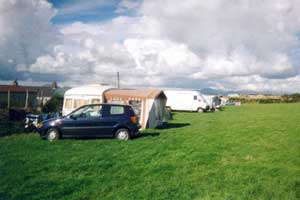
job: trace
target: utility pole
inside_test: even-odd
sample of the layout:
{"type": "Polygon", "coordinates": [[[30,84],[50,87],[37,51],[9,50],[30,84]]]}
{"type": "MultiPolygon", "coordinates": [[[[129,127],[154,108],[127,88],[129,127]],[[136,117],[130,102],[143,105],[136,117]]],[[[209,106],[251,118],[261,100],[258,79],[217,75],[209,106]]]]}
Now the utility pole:
{"type": "Polygon", "coordinates": [[[117,74],[117,88],[120,88],[120,76],[118,71],[117,74]]]}
{"type": "Polygon", "coordinates": [[[26,93],[25,106],[26,111],[28,108],[29,104],[28,100],[29,102],[29,92],[27,88],[26,93]]]}
{"type": "Polygon", "coordinates": [[[7,103],[7,108],[10,109],[10,90],[8,90],[7,103]]]}

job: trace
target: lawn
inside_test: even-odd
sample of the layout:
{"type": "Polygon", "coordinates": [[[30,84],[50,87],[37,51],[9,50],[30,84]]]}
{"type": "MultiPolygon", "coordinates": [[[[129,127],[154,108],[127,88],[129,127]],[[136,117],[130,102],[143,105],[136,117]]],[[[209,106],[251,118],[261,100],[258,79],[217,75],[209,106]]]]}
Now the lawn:
{"type": "Polygon", "coordinates": [[[244,105],[240,107],[228,107],[223,111],[212,113],[174,113],[174,119],[162,129],[144,131],[140,138],[125,142],[108,139],[97,139],[89,140],[67,139],[54,142],[41,141],[37,134],[27,134],[16,135],[0,138],[0,199],[147,199],[290,199],[300,199],[300,104],[272,104],[268,105],[244,105]]]}

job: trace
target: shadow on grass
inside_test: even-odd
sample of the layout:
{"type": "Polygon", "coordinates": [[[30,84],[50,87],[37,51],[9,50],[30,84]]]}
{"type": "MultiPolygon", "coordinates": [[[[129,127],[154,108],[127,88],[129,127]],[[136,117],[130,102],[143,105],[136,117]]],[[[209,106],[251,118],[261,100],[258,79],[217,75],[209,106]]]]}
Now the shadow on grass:
{"type": "Polygon", "coordinates": [[[176,128],[180,128],[192,125],[189,123],[164,123],[163,125],[157,128],[158,129],[169,129],[176,128]]]}
{"type": "Polygon", "coordinates": [[[156,137],[160,135],[160,133],[140,133],[140,134],[133,138],[133,139],[137,139],[149,137],[156,137]]]}
{"type": "MultiPolygon", "coordinates": [[[[115,139],[115,137],[105,137],[97,136],[99,137],[88,136],[90,137],[86,136],[76,136],[74,137],[64,137],[59,139],[64,140],[83,140],[81,141],[88,140],[98,140],[96,139],[104,140],[108,140],[115,139]]],[[[139,134],[136,136],[131,138],[133,139],[136,139],[148,137],[156,137],[160,135],[160,133],[141,133],[139,134]]]]}
{"type": "Polygon", "coordinates": [[[221,107],[217,110],[221,111],[225,111],[225,107],[221,107]]]}

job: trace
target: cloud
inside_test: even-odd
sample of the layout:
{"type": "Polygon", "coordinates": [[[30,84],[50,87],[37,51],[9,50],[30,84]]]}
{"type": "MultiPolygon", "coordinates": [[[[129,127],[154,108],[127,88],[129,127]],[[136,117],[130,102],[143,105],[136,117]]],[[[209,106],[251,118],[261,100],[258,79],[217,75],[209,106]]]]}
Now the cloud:
{"type": "MultiPolygon", "coordinates": [[[[33,26],[29,22],[39,16],[28,13],[20,9],[22,3],[8,3],[2,8],[9,10],[28,26],[29,34],[25,36],[27,43],[21,46],[27,50],[26,56],[19,54],[8,53],[1,57],[0,61],[5,62],[7,66],[12,66],[13,70],[27,75],[36,74],[56,74],[64,78],[65,82],[72,84],[79,84],[91,82],[106,82],[114,84],[116,72],[120,72],[123,86],[187,87],[196,88],[211,87],[221,89],[229,89],[265,91],[299,91],[299,73],[300,43],[299,39],[300,27],[300,2],[296,0],[251,0],[239,1],[231,0],[227,1],[221,0],[202,1],[194,0],[180,1],[166,0],[162,2],[157,0],[133,1],[125,0],[120,2],[114,12],[120,15],[106,21],[82,22],[76,22],[57,26],[50,23],[56,12],[47,2],[35,0],[30,2],[43,2],[43,6],[37,6],[39,3],[26,3],[30,8],[47,13],[33,26]],[[38,37],[29,31],[43,27],[38,35],[43,45],[33,39],[38,37]],[[124,16],[132,9],[137,15],[124,16]],[[60,39],[53,39],[54,35],[60,39]]],[[[17,33],[26,32],[28,28],[9,20],[11,16],[6,17],[0,12],[0,27],[16,23],[12,30],[17,34],[2,33],[0,28],[0,38],[9,37],[6,44],[0,47],[0,51],[13,52],[19,49],[22,39],[17,33]],[[16,41],[17,46],[9,47],[10,41],[16,41]]],[[[76,4],[63,8],[59,13],[76,13],[82,10],[91,10],[88,3],[76,4]]]]}
{"type": "Polygon", "coordinates": [[[161,22],[160,29],[165,35],[169,39],[187,44],[204,62],[203,69],[199,70],[197,77],[205,77],[245,75],[259,75],[271,78],[278,77],[284,73],[284,77],[296,76],[298,73],[299,63],[294,64],[291,54],[291,50],[299,48],[299,39],[297,36],[300,30],[300,19],[299,17],[300,5],[299,1],[268,0],[263,2],[258,0],[232,1],[213,0],[209,2],[190,1],[165,1],[163,6],[157,6],[159,1],[145,1],[141,11],[144,15],[161,22]]]}
{"type": "Polygon", "coordinates": [[[137,0],[123,0],[118,3],[118,7],[115,11],[115,13],[122,14],[130,12],[135,11],[140,7],[141,3],[141,1],[137,0]]]}
{"type": "Polygon", "coordinates": [[[53,47],[60,36],[59,33],[54,26],[52,26],[50,21],[57,11],[46,1],[41,0],[31,1],[21,1],[13,0],[7,1],[1,0],[0,3],[0,67],[1,71],[0,75],[0,79],[7,80],[15,78],[24,78],[26,74],[16,72],[18,67],[23,68],[35,62],[36,58],[42,54],[45,53],[51,52],[53,47]]]}

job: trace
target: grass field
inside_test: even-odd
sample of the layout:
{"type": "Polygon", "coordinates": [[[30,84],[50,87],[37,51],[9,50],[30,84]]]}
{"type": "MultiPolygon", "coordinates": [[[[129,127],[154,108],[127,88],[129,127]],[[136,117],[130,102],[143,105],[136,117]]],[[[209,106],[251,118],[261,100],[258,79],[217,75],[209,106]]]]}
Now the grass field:
{"type": "Polygon", "coordinates": [[[38,134],[16,135],[0,138],[0,199],[139,199],[287,199],[300,199],[300,104],[271,104],[269,105],[246,105],[239,107],[229,107],[222,111],[214,113],[175,113],[174,118],[165,128],[145,131],[140,138],[126,142],[110,139],[76,140],[68,139],[50,143],[39,139],[38,134]]]}

